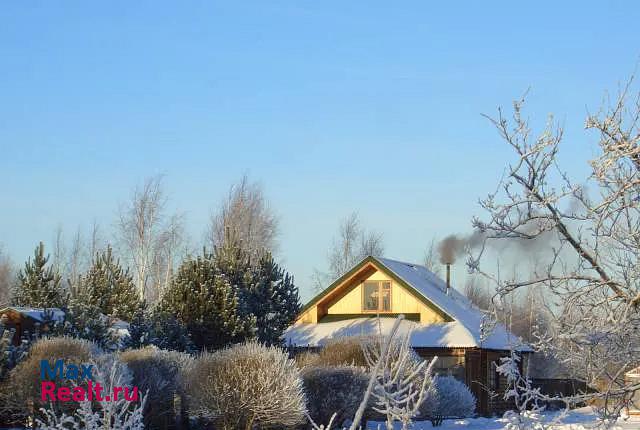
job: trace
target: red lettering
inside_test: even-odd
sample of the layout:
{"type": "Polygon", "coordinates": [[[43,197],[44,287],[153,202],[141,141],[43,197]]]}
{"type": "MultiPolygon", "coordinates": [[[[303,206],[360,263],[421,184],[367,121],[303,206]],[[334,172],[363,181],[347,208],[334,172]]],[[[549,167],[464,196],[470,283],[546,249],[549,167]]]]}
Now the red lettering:
{"type": "Polygon", "coordinates": [[[71,400],[71,391],[69,387],[60,387],[58,390],[57,397],[58,395],[58,400],[65,402],[67,402],[71,400]]]}
{"type": "Polygon", "coordinates": [[[114,387],[113,391],[114,395],[113,397],[114,401],[117,401],[118,399],[118,394],[124,389],[121,387],[114,387]]]}
{"type": "Polygon", "coordinates": [[[80,387],[74,387],[73,392],[73,401],[79,401],[77,402],[85,401],[85,392],[84,388],[80,387]]]}
{"type": "Polygon", "coordinates": [[[138,399],[138,391],[137,386],[135,387],[133,387],[133,395],[129,396],[129,389],[125,387],[124,392],[125,399],[128,401],[137,401],[138,399]]]}
{"type": "Polygon", "coordinates": [[[47,395],[49,396],[49,400],[54,401],[56,401],[55,392],[54,394],[55,388],[55,383],[51,381],[42,381],[41,384],[41,401],[44,401],[43,402],[47,401],[47,395]]]}
{"type": "Polygon", "coordinates": [[[96,383],[94,387],[95,392],[97,401],[102,401],[104,400],[101,394],[103,387],[99,384],[101,383],[96,383]]]}

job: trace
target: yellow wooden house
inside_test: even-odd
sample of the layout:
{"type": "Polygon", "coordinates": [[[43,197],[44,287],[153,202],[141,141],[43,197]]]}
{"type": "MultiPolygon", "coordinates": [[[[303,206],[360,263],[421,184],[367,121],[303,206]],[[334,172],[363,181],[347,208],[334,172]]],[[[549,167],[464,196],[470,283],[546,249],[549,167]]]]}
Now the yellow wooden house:
{"type": "Polygon", "coordinates": [[[385,258],[368,256],[306,304],[294,324],[287,329],[284,335],[285,342],[294,349],[317,349],[330,340],[341,337],[367,335],[390,331],[396,317],[402,313],[405,317],[399,330],[411,333],[411,345],[420,356],[427,358],[438,356],[436,372],[449,374],[458,378],[466,383],[478,399],[478,413],[488,414],[505,410],[509,406],[502,401],[500,396],[490,396],[488,390],[500,393],[506,388],[506,382],[495,370],[500,358],[508,354],[512,348],[526,354],[532,351],[502,325],[493,323],[462,294],[423,266],[385,258]]]}

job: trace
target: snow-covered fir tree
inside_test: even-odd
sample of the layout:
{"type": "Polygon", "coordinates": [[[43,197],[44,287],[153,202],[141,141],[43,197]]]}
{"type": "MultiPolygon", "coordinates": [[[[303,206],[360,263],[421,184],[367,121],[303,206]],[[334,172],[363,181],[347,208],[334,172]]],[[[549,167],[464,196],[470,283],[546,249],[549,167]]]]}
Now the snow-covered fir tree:
{"type": "MultiPolygon", "coordinates": [[[[217,259],[212,255],[205,252],[202,256],[186,260],[180,267],[169,289],[165,291],[161,299],[158,309],[173,315],[187,328],[193,341],[198,348],[217,349],[252,336],[255,324],[255,318],[246,318],[240,310],[237,290],[229,276],[218,268],[217,259]]],[[[236,276],[242,276],[239,271],[236,276]]]]}
{"type": "Polygon", "coordinates": [[[24,268],[20,270],[17,276],[18,282],[13,301],[15,305],[42,308],[64,307],[66,300],[66,295],[60,285],[61,277],[51,265],[47,266],[49,256],[44,254],[44,245],[41,241],[37,248],[36,246],[33,260],[29,258],[24,268]]]}
{"type": "Polygon", "coordinates": [[[244,290],[241,296],[245,302],[245,307],[256,319],[256,334],[259,341],[272,345],[280,343],[280,338],[283,332],[295,319],[301,307],[298,290],[294,283],[293,277],[276,263],[271,254],[267,253],[261,257],[259,263],[253,271],[252,282],[244,290]]]}
{"type": "Polygon", "coordinates": [[[102,313],[102,311],[92,298],[92,291],[88,288],[84,288],[82,282],[79,282],[79,287],[73,290],[69,300],[65,315],[64,332],[68,335],[92,341],[107,349],[111,349],[113,345],[112,339],[109,332],[109,324],[108,317],[102,313]]]}
{"type": "Polygon", "coordinates": [[[130,321],[129,334],[124,343],[125,348],[137,349],[149,345],[153,344],[151,340],[154,336],[153,331],[153,326],[150,313],[147,309],[146,303],[143,303],[134,313],[134,314],[130,321]]]}
{"type": "Polygon", "coordinates": [[[82,294],[88,303],[96,307],[102,314],[128,321],[132,318],[134,313],[139,306],[139,297],[133,279],[128,270],[122,267],[119,260],[114,258],[110,245],[105,251],[97,254],[90,269],[80,279],[78,288],[84,290],[82,294]]]}
{"type": "Polygon", "coordinates": [[[125,340],[124,345],[127,348],[141,348],[149,345],[153,345],[161,349],[191,353],[197,350],[185,326],[171,313],[158,309],[151,311],[147,309],[145,305],[141,305],[136,311],[130,322],[129,333],[129,337],[125,340]]]}

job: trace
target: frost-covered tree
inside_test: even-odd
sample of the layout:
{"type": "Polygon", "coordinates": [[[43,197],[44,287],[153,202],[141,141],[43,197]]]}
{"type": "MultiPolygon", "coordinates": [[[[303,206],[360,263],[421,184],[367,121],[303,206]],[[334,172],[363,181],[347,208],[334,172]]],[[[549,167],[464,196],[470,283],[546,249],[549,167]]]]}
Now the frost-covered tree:
{"type": "Polygon", "coordinates": [[[506,377],[507,381],[507,388],[504,393],[504,399],[513,403],[514,409],[506,412],[504,418],[507,423],[505,430],[543,430],[557,424],[563,418],[564,414],[557,416],[549,423],[544,423],[543,418],[540,413],[544,411],[545,407],[545,401],[550,400],[548,396],[542,394],[539,387],[534,388],[530,379],[522,375],[520,371],[520,364],[521,358],[515,351],[511,351],[510,356],[500,358],[500,364],[495,370],[500,374],[506,377]]]}
{"type": "Polygon", "coordinates": [[[212,214],[209,229],[207,233],[207,240],[212,248],[222,248],[229,242],[240,245],[245,253],[251,258],[252,262],[257,263],[265,252],[276,252],[279,221],[266,199],[263,188],[259,183],[253,182],[245,175],[239,182],[231,187],[228,195],[216,213],[212,214]]]}
{"type": "Polygon", "coordinates": [[[241,296],[246,305],[245,310],[256,318],[256,335],[259,341],[272,345],[281,343],[281,336],[283,332],[295,319],[301,308],[298,290],[293,281],[293,277],[277,264],[269,253],[262,256],[258,264],[253,270],[251,283],[243,288],[241,296]]]}
{"type": "Polygon", "coordinates": [[[194,343],[198,348],[217,349],[242,340],[252,336],[254,327],[255,319],[244,317],[239,307],[239,300],[236,288],[225,273],[221,272],[217,266],[215,256],[205,253],[201,256],[184,261],[180,267],[170,287],[164,292],[158,307],[161,310],[175,316],[188,330],[194,343]]]}
{"type": "Polygon", "coordinates": [[[473,219],[473,225],[485,236],[484,251],[492,244],[513,241],[538,248],[548,258],[527,279],[508,279],[487,269],[481,252],[470,260],[470,268],[490,280],[497,289],[503,307],[508,306],[510,295],[525,288],[538,287],[542,290],[549,317],[549,327],[539,331],[536,348],[566,365],[571,377],[585,381],[595,392],[565,399],[571,402],[599,399],[599,413],[603,419],[616,418],[640,384],[624,381],[624,374],[640,364],[640,197],[640,93],[633,93],[631,81],[614,101],[586,119],[586,128],[595,131],[598,139],[598,152],[590,163],[591,172],[588,177],[574,181],[561,169],[558,156],[563,140],[563,129],[550,118],[542,131],[536,135],[522,112],[523,100],[515,102],[513,114],[509,119],[499,110],[497,117],[491,120],[501,137],[513,151],[515,155],[496,191],[480,203],[487,213],[486,219],[473,219]]]}
{"type": "Polygon", "coordinates": [[[17,284],[13,301],[16,305],[43,308],[63,307],[66,302],[66,295],[62,289],[60,283],[60,275],[56,272],[52,266],[47,267],[49,256],[44,254],[44,244],[41,242],[35,250],[33,260],[30,257],[25,264],[24,268],[19,271],[17,277],[17,284]]]}
{"type": "Polygon", "coordinates": [[[124,250],[135,268],[135,279],[137,290],[141,300],[146,298],[150,275],[150,268],[153,261],[157,238],[161,234],[166,198],[162,185],[162,175],[146,179],[142,187],[135,189],[130,200],[120,208],[118,226],[120,241],[124,250]]]}
{"type": "Polygon", "coordinates": [[[177,214],[169,217],[166,210],[167,198],[163,185],[163,175],[146,178],[141,187],[135,188],[129,200],[120,207],[117,225],[117,230],[120,248],[127,262],[133,270],[134,280],[140,299],[155,304],[163,289],[167,287],[177,259],[181,257],[181,247],[184,242],[184,232],[182,215],[177,214]]]}
{"type": "Polygon", "coordinates": [[[424,258],[424,266],[428,269],[435,274],[439,276],[441,275],[442,263],[440,262],[440,258],[437,245],[438,245],[435,237],[432,238],[430,242],[425,251],[424,258]]]}
{"type": "Polygon", "coordinates": [[[102,314],[128,321],[132,318],[135,311],[140,305],[139,299],[133,279],[129,272],[120,265],[120,261],[113,256],[111,246],[104,251],[97,254],[90,269],[80,279],[77,288],[81,290],[86,304],[95,306],[102,314]]]}
{"type": "Polygon", "coordinates": [[[382,235],[374,231],[369,231],[363,228],[362,224],[357,212],[353,212],[340,222],[337,236],[333,240],[331,247],[328,253],[328,271],[323,271],[316,269],[314,271],[313,280],[316,290],[321,290],[326,287],[329,283],[336,279],[350,269],[358,262],[367,256],[381,256],[384,252],[384,241],[382,235]]]}
{"type": "Polygon", "coordinates": [[[435,392],[432,375],[432,369],[437,358],[435,356],[429,363],[419,358],[410,346],[410,331],[401,337],[392,340],[385,351],[384,347],[386,339],[380,335],[373,341],[363,341],[362,346],[366,360],[375,380],[375,385],[372,394],[374,401],[373,410],[386,416],[386,426],[388,430],[393,430],[395,421],[401,423],[403,430],[409,429],[414,418],[419,415],[423,402],[429,398],[435,396],[435,392]],[[376,372],[375,366],[381,362],[376,372]]]}

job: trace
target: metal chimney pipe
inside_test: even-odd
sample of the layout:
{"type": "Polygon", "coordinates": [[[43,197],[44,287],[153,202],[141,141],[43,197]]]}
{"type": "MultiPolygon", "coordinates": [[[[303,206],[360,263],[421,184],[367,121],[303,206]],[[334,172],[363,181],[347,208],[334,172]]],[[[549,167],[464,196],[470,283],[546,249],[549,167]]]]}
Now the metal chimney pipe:
{"type": "Polygon", "coordinates": [[[446,292],[448,296],[451,288],[450,277],[451,265],[452,264],[448,263],[446,265],[446,292]]]}

